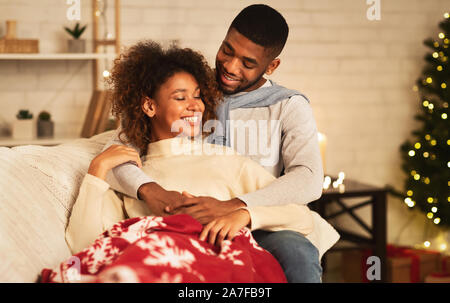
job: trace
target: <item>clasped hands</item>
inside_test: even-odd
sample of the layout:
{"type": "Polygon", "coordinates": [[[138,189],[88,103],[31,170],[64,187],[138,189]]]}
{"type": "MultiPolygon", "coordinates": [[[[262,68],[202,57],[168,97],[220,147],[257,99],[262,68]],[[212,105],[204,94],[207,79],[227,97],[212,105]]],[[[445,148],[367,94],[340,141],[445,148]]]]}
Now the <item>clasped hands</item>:
{"type": "Polygon", "coordinates": [[[250,216],[248,211],[241,208],[247,205],[237,198],[225,201],[221,201],[211,197],[203,196],[194,196],[186,192],[181,193],[174,191],[167,191],[154,182],[143,184],[139,190],[139,197],[146,202],[152,213],[159,216],[163,216],[179,214],[188,214],[200,222],[204,226],[199,238],[202,241],[207,239],[210,244],[215,244],[220,246],[223,240],[232,240],[239,230],[250,224],[250,216]]]}

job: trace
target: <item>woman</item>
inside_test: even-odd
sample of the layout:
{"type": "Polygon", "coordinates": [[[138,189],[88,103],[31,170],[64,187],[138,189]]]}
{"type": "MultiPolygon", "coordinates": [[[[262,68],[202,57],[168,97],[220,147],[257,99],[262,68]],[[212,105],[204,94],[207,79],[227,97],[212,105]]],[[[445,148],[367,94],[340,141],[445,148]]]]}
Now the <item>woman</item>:
{"type": "MultiPolygon", "coordinates": [[[[152,215],[151,205],[128,197],[119,198],[104,180],[108,171],[116,166],[129,161],[133,161],[167,190],[186,191],[193,195],[212,196],[220,200],[226,200],[259,189],[276,179],[258,164],[227,147],[208,144],[202,141],[202,127],[207,121],[215,118],[214,110],[221,96],[217,88],[213,71],[208,66],[203,56],[189,49],[172,48],[165,51],[155,42],[143,42],[134,46],[116,62],[110,81],[113,86],[113,113],[120,119],[122,128],[121,140],[139,148],[144,158],[143,164],[135,149],[125,146],[113,145],[93,159],[81,186],[78,198],[74,205],[66,232],[66,239],[73,253],[77,253],[91,244],[103,232],[121,220],[152,215]]],[[[306,206],[293,204],[284,206],[240,208],[206,225],[199,236],[200,241],[208,240],[209,244],[221,245],[223,240],[232,240],[242,228],[277,230],[293,229],[307,235],[312,229],[312,215],[306,206]]]]}

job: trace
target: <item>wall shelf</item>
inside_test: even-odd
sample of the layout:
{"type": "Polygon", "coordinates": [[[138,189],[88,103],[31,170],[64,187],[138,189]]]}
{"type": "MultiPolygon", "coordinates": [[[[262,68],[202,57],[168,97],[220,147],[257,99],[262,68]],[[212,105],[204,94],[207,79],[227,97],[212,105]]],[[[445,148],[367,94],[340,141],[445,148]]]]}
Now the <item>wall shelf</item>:
{"type": "Polygon", "coordinates": [[[114,0],[115,18],[115,38],[106,40],[100,37],[99,29],[100,17],[106,14],[102,10],[100,1],[96,0],[91,0],[92,5],[93,53],[0,53],[0,61],[14,60],[43,61],[44,64],[49,61],[56,60],[62,62],[66,60],[92,60],[92,69],[93,93],[85,119],[80,137],[74,138],[37,138],[29,140],[19,140],[8,137],[0,137],[0,146],[5,146],[10,147],[22,145],[56,145],[80,138],[88,138],[94,135],[105,131],[108,123],[111,104],[106,91],[100,87],[100,82],[103,81],[103,77],[99,76],[102,71],[100,62],[104,60],[113,60],[120,56],[120,0],[114,0]],[[114,52],[105,52],[108,46],[114,47],[114,52]]]}
{"type": "Polygon", "coordinates": [[[0,60],[88,60],[109,59],[113,59],[118,55],[115,53],[109,53],[105,54],[101,53],[46,53],[26,54],[22,54],[18,53],[16,54],[8,53],[0,54],[0,60]]]}
{"type": "Polygon", "coordinates": [[[0,137],[0,147],[12,147],[22,145],[34,145],[51,146],[60,144],[72,141],[77,139],[79,139],[74,137],[72,138],[66,138],[62,137],[58,138],[45,138],[23,139],[14,139],[11,137],[0,137]]]}

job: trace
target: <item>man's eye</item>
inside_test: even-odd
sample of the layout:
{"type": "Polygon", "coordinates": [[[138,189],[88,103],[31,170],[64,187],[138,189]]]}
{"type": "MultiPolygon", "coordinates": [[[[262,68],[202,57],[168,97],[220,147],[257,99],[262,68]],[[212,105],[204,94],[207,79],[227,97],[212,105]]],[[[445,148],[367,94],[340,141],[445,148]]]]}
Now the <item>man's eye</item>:
{"type": "Polygon", "coordinates": [[[244,62],[243,64],[245,68],[249,69],[253,69],[254,67],[254,65],[250,63],[244,62]]]}
{"type": "Polygon", "coordinates": [[[233,54],[232,53],[230,50],[223,48],[222,50],[224,54],[229,56],[233,54]]]}
{"type": "Polygon", "coordinates": [[[185,98],[181,96],[177,97],[175,97],[175,100],[181,101],[185,100],[185,98]]]}
{"type": "Polygon", "coordinates": [[[202,98],[201,95],[197,95],[199,96],[194,96],[195,99],[201,99],[202,98]]]}

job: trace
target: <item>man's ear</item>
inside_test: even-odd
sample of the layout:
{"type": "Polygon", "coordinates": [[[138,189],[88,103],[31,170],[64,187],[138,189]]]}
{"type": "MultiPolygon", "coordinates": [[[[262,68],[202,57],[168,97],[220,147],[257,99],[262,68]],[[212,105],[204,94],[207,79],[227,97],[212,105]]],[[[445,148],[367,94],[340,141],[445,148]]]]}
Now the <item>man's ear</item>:
{"type": "Polygon", "coordinates": [[[155,100],[152,99],[146,96],[147,97],[144,97],[141,108],[146,115],[151,118],[155,116],[156,112],[156,105],[155,100]]]}
{"type": "Polygon", "coordinates": [[[265,74],[270,75],[277,69],[280,64],[281,63],[279,58],[276,58],[271,61],[266,69],[265,74]]]}

